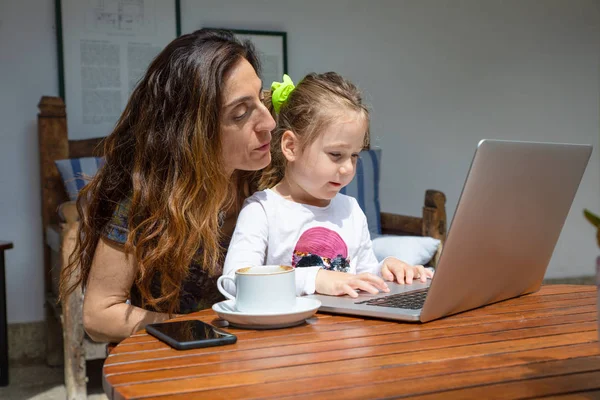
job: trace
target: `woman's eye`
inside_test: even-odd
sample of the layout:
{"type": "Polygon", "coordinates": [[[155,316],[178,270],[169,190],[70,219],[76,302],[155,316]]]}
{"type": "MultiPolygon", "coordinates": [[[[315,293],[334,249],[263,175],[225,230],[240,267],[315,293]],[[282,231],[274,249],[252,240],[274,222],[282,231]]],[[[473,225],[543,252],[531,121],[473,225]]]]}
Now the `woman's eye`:
{"type": "Polygon", "coordinates": [[[340,153],[330,152],[329,155],[335,158],[339,158],[341,155],[340,153]]]}
{"type": "Polygon", "coordinates": [[[248,113],[248,110],[247,110],[241,114],[234,116],[234,120],[238,121],[243,119],[248,113]]]}
{"type": "Polygon", "coordinates": [[[359,156],[359,154],[352,154],[352,158],[357,159],[359,156]]]}

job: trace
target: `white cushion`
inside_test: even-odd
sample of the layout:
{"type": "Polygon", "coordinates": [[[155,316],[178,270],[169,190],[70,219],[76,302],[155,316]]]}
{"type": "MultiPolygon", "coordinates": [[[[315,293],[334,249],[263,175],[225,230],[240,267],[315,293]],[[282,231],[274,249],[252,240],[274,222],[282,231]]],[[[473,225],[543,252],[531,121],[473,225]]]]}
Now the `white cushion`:
{"type": "Polygon", "coordinates": [[[425,265],[430,261],[437,251],[440,241],[431,237],[383,235],[372,239],[373,249],[377,259],[381,261],[387,257],[393,257],[412,265],[425,265]]]}

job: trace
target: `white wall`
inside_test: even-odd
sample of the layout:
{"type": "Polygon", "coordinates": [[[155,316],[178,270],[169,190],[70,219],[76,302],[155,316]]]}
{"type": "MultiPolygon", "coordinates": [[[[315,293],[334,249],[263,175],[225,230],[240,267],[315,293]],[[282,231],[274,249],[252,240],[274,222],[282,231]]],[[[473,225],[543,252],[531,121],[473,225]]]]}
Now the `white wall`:
{"type": "MultiPolygon", "coordinates": [[[[376,144],[384,149],[381,192],[383,210],[419,215],[424,189],[435,188],[446,192],[451,218],[476,144],[481,137],[598,144],[600,78],[599,73],[600,21],[598,1],[590,0],[442,0],[317,1],[265,0],[258,2],[223,0],[181,0],[183,33],[208,25],[244,29],[281,30],[288,32],[288,60],[291,77],[296,81],[309,71],[336,70],[360,85],[373,109],[372,130],[376,144]]],[[[43,320],[43,287],[36,126],[37,103],[42,94],[58,94],[53,0],[23,0],[0,3],[0,208],[0,239],[13,241],[16,248],[7,252],[8,322],[43,320]]],[[[548,270],[548,277],[590,275],[597,252],[593,229],[580,217],[583,206],[600,212],[600,158],[595,150],[548,270]]]]}
{"type": "Polygon", "coordinates": [[[58,95],[57,53],[54,26],[54,2],[49,0],[21,0],[17,1],[0,1],[0,240],[12,241],[15,247],[5,253],[6,260],[7,310],[9,323],[44,320],[44,286],[39,172],[37,136],[37,105],[42,94],[58,95]]]}
{"type": "MultiPolygon", "coordinates": [[[[288,32],[288,63],[291,77],[298,81],[306,72],[336,70],[362,87],[372,107],[372,133],[376,144],[383,148],[381,194],[383,211],[419,215],[425,189],[434,188],[446,192],[449,218],[453,215],[477,142],[483,138],[599,144],[599,93],[600,5],[594,0],[437,0],[323,1],[263,0],[259,8],[242,0],[182,0],[182,32],[188,32],[203,26],[220,26],[243,29],[281,30],[288,32]]],[[[600,157],[595,149],[548,269],[547,277],[590,275],[594,273],[594,261],[598,251],[593,228],[581,217],[584,206],[600,212],[600,157]]]]}

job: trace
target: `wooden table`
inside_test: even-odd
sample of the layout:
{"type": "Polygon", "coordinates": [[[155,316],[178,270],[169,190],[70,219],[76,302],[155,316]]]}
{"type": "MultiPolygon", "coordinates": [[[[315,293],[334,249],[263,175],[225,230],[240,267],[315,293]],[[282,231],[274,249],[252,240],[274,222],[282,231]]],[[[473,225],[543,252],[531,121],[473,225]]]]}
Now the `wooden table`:
{"type": "MultiPolygon", "coordinates": [[[[597,330],[596,288],[592,286],[564,285],[547,285],[536,293],[424,324],[397,323],[388,321],[322,314],[310,319],[308,324],[280,330],[260,331],[228,329],[239,337],[235,345],[185,351],[175,351],[142,331],[121,342],[105,361],[103,373],[105,391],[112,399],[190,399],[197,398],[218,399],[284,397],[319,399],[354,399],[412,396],[422,399],[450,398],[473,399],[505,399],[549,396],[567,399],[600,398],[600,347],[597,330]]],[[[211,309],[188,315],[210,323],[216,317],[211,309]]]]}
{"type": "Polygon", "coordinates": [[[0,287],[0,386],[7,386],[9,382],[8,347],[7,320],[6,293],[6,281],[5,260],[4,251],[13,248],[13,243],[9,242],[0,241],[0,280],[1,278],[0,287]]]}

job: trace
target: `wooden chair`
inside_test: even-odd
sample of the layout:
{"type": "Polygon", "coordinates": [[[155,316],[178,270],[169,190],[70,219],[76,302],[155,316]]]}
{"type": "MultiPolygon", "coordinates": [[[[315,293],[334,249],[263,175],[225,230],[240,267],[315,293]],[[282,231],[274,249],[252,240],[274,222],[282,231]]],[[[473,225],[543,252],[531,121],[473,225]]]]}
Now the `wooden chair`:
{"type": "Polygon", "coordinates": [[[447,231],[445,206],[446,200],[444,193],[436,190],[426,190],[422,212],[422,216],[418,217],[381,212],[381,225],[383,234],[406,236],[427,236],[435,238],[441,241],[440,245],[430,264],[435,267],[439,259],[446,237],[447,231]]]}
{"type": "MultiPolygon", "coordinates": [[[[43,235],[45,289],[47,294],[46,313],[48,331],[47,338],[47,362],[51,365],[59,365],[64,363],[67,394],[68,399],[86,399],[86,360],[102,358],[106,356],[107,344],[94,342],[86,336],[82,322],[83,293],[80,287],[66,299],[62,299],[62,306],[57,303],[59,277],[62,266],[66,264],[73,249],[78,232],[78,216],[74,203],[69,201],[60,175],[54,163],[54,160],[95,156],[102,156],[102,138],[97,138],[82,140],[69,140],[67,126],[65,105],[61,98],[44,96],[39,101],[38,127],[43,235]]],[[[406,216],[388,213],[381,213],[381,225],[383,234],[431,236],[444,242],[446,235],[445,195],[439,191],[426,190],[422,216],[406,216]]],[[[441,247],[431,265],[436,263],[441,247]]]]}
{"type": "Polygon", "coordinates": [[[64,364],[67,399],[83,399],[87,398],[86,381],[86,360],[106,358],[106,344],[93,342],[84,332],[82,321],[83,294],[80,287],[67,298],[58,303],[58,285],[61,267],[68,263],[69,256],[73,250],[78,232],[78,220],[75,205],[69,200],[59,173],[54,163],[54,160],[102,155],[101,138],[85,140],[68,140],[65,105],[61,98],[43,96],[39,102],[38,127],[39,152],[41,185],[41,204],[43,236],[45,289],[46,294],[47,352],[47,364],[54,366],[64,364]],[[58,213],[60,207],[62,212],[62,219],[58,213]]]}

